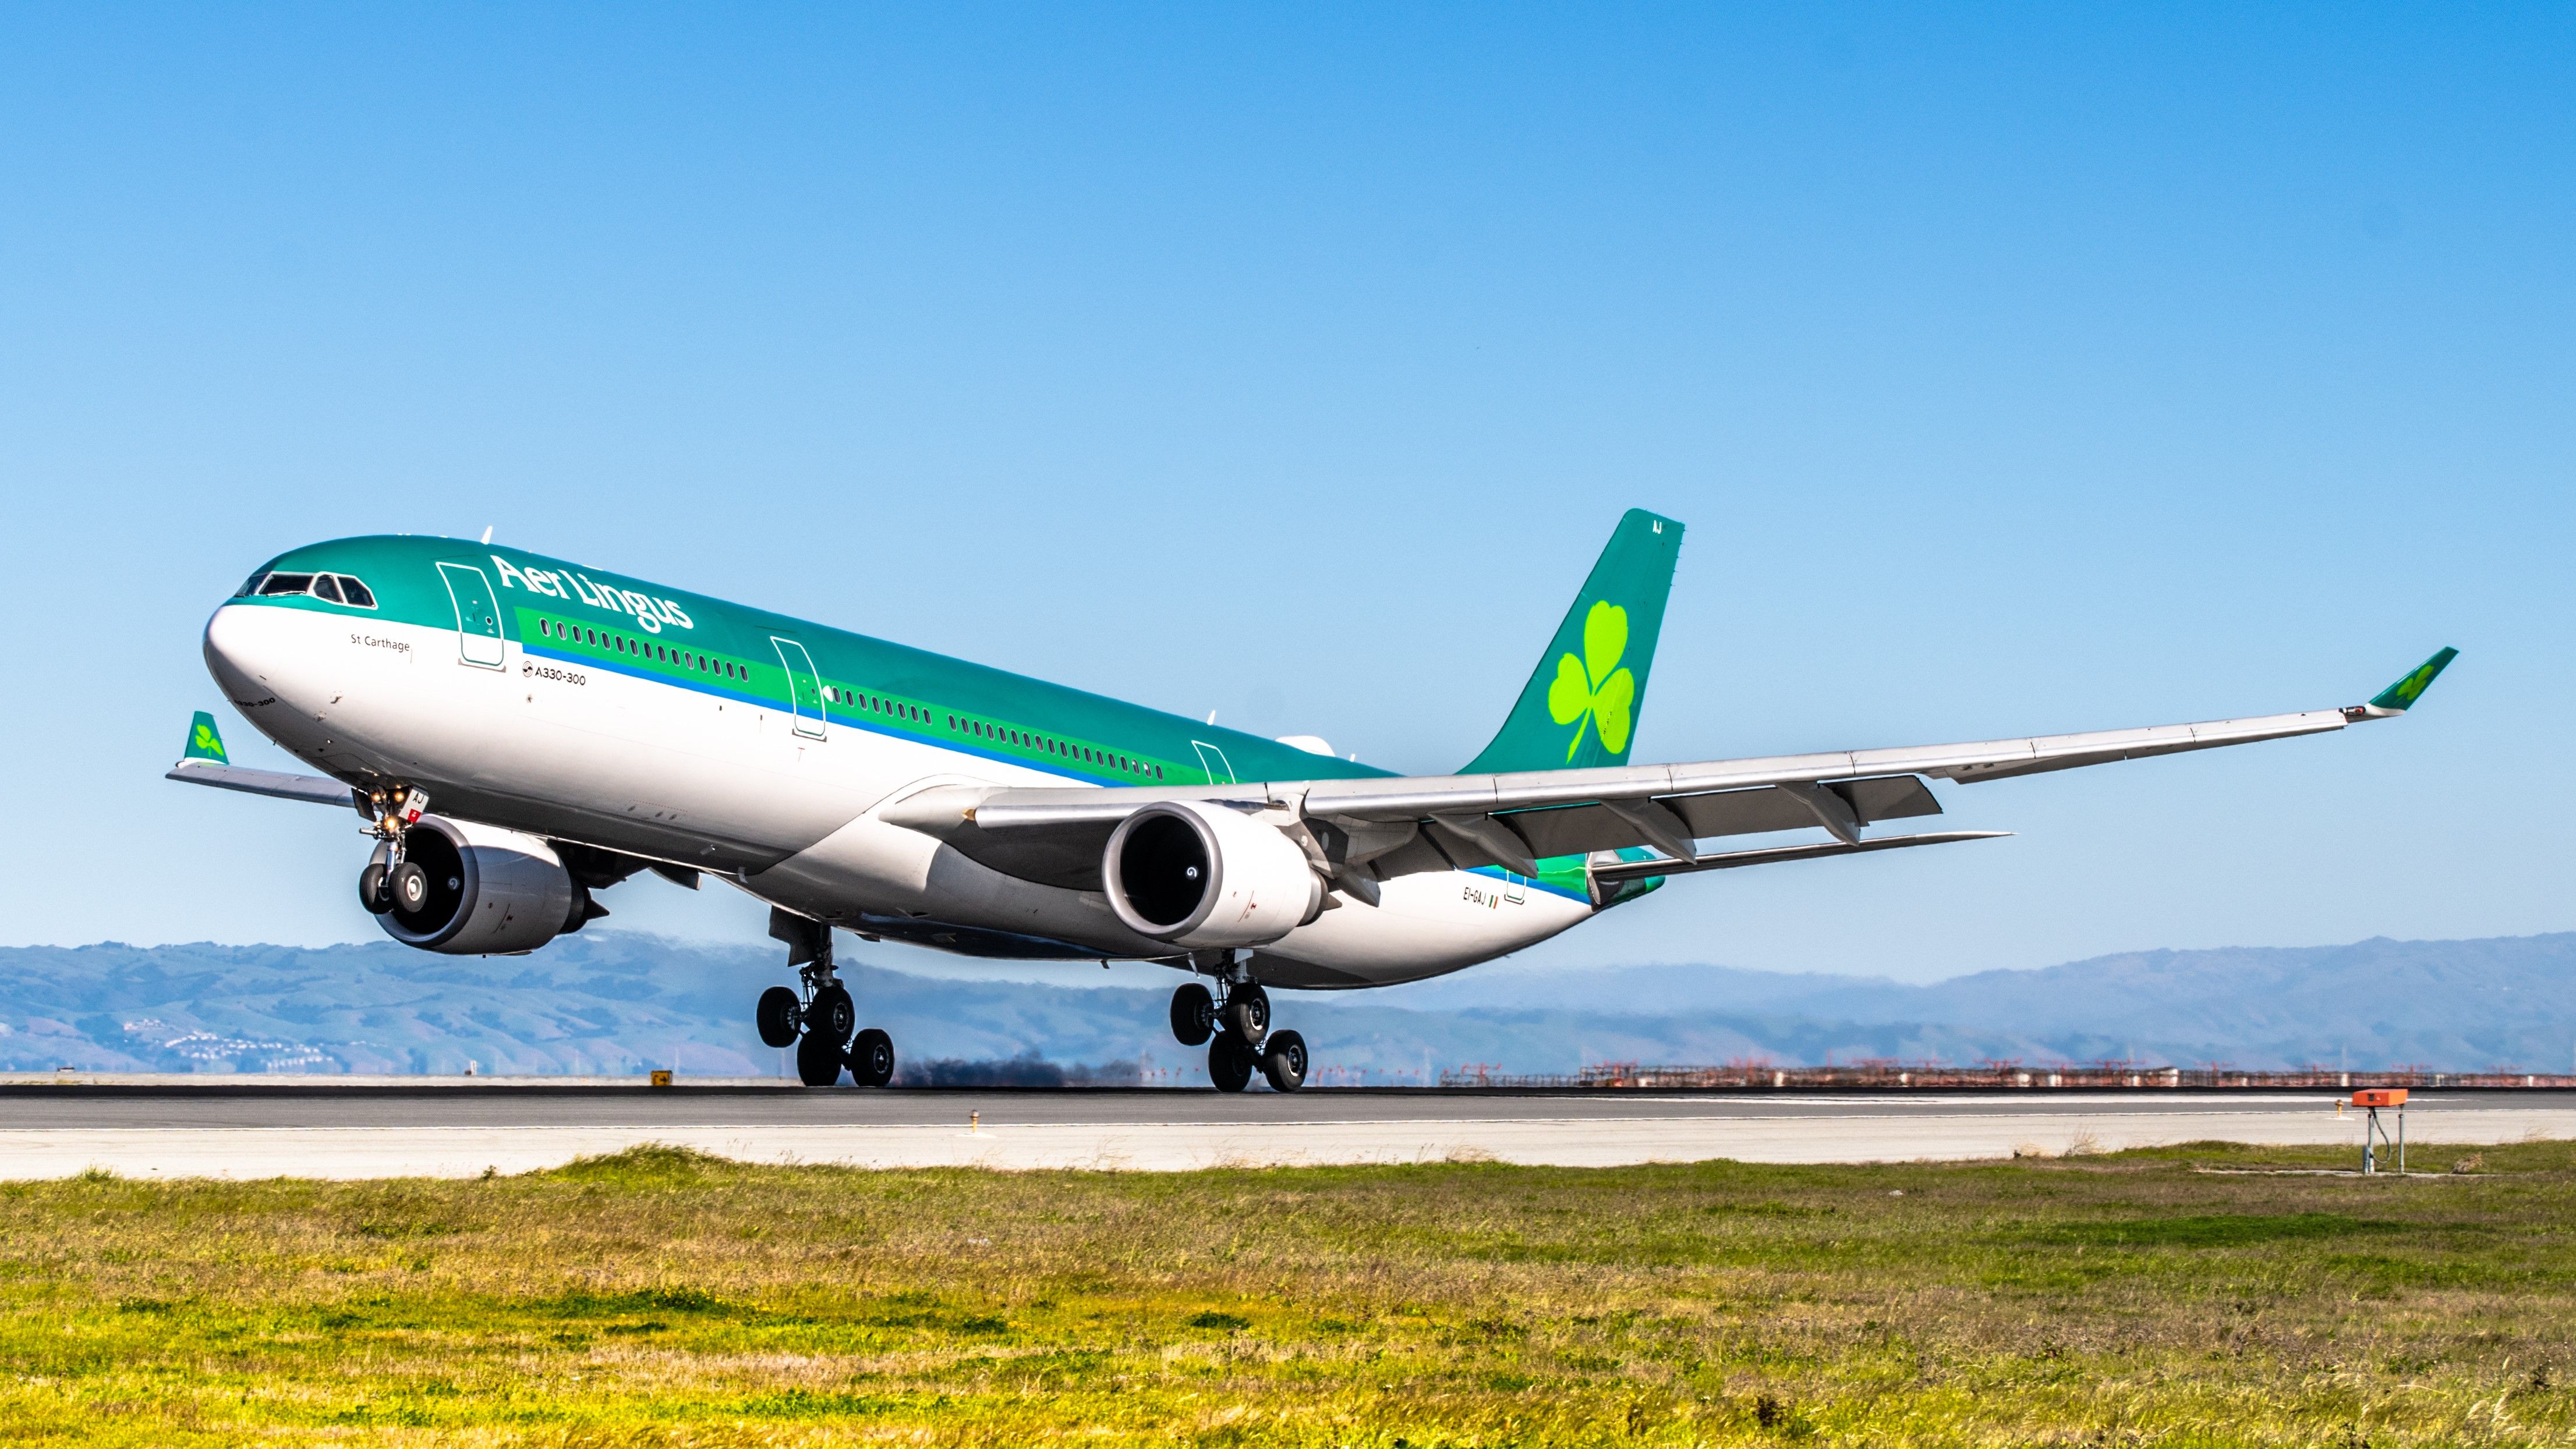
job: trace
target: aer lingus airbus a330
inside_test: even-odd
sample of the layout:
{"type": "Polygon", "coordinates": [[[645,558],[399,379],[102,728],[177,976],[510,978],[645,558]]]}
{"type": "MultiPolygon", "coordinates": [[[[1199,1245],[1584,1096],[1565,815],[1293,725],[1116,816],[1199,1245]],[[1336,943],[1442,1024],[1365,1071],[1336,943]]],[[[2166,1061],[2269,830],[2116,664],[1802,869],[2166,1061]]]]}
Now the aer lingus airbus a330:
{"type": "Polygon", "coordinates": [[[1257,1070],[1281,1091],[1303,1084],[1308,1049],[1294,1030],[1272,1030],[1266,987],[1367,988],[1447,973],[1539,942],[1686,873],[1978,839],[1996,832],[1864,833],[1878,822],[1940,814],[1929,779],[1964,783],[2326,731],[2404,713],[2455,654],[2447,648],[2363,705],[2255,718],[1997,741],[1674,764],[1629,763],[1683,526],[1635,510],[1624,517],[1492,742],[1457,774],[1407,778],[1344,759],[1309,736],[1273,740],[552,558],[439,537],[364,537],[297,548],[260,567],[205,625],[204,657],[223,693],[257,729],[328,778],[235,768],[204,713],[171,779],[357,809],[375,843],[357,894],[396,941],[449,954],[525,953],[604,914],[595,895],[642,871],[693,887],[709,872],[765,901],[800,985],[769,987],[754,1011],[763,1040],[795,1051],[805,1083],[888,1082],[895,1052],[834,974],[832,928],[980,957],[1156,960],[1192,974],[1171,1002],[1178,1040],[1207,1046],[1213,1083],[1241,1091],[1257,1070]],[[1801,843],[1702,854],[1701,839],[1799,830],[1820,832],[1801,843]]]}

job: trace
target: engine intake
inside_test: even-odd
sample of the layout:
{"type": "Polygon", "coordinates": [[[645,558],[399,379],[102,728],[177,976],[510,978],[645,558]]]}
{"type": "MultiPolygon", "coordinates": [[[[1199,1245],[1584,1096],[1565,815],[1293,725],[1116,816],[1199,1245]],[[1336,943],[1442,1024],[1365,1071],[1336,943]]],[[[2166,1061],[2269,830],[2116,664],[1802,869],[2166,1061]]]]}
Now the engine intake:
{"type": "Polygon", "coordinates": [[[1314,919],[1323,906],[1324,887],[1301,848],[1278,829],[1225,806],[1193,801],[1148,804],[1122,821],[1104,849],[1103,876],[1108,901],[1121,922],[1141,935],[1185,947],[1229,948],[1263,945],[1314,919]]]}
{"type": "Polygon", "coordinates": [[[447,955],[507,954],[532,950],[559,935],[578,929],[594,912],[587,890],[575,882],[555,850],[540,837],[432,815],[423,817],[405,834],[406,859],[424,869],[430,889],[417,907],[399,905],[377,917],[387,934],[406,945],[447,955]]]}

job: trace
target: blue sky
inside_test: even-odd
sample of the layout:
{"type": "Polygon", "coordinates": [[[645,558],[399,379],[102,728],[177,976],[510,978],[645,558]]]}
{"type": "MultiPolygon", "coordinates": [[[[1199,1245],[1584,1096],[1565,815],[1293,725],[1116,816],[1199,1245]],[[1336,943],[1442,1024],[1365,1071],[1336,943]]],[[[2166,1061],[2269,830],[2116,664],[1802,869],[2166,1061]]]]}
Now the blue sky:
{"type": "MultiPolygon", "coordinates": [[[[1692,526],[1636,748],[1663,760],[2140,724],[2352,703],[2445,643],[2465,653],[2415,719],[2348,735],[1943,792],[1951,825],[2022,831],[2011,841],[1682,882],[1532,955],[1565,963],[1680,959],[1927,977],[2145,947],[2518,933],[2576,927],[2567,720],[2576,717],[2576,405],[2576,11],[2313,7],[1546,9],[345,7],[19,7],[0,20],[0,530],[17,602],[0,942],[368,939],[350,819],[161,783],[189,713],[217,699],[195,652],[203,615],[256,562],[294,542],[369,531],[476,533],[1273,733],[1310,732],[1404,770],[1454,769],[1490,734],[1620,509],[1648,505],[1692,526]]],[[[756,907],[641,883],[610,896],[620,924],[756,938],[756,907]]],[[[240,759],[283,759],[226,717],[240,759]]]]}

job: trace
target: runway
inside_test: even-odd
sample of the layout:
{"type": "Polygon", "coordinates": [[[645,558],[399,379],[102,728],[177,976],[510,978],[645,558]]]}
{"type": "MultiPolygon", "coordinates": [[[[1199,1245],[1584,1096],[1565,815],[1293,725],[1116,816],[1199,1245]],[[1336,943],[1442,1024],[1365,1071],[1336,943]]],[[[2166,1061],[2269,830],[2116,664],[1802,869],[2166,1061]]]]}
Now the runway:
{"type": "MultiPolygon", "coordinates": [[[[892,1091],[478,1084],[358,1086],[323,1080],[72,1086],[0,1081],[0,1179],[52,1179],[96,1167],[139,1178],[463,1176],[538,1170],[644,1143],[669,1143],[744,1161],[862,1166],[1180,1171],[1214,1167],[1482,1160],[1585,1167],[1722,1158],[1775,1163],[1960,1160],[2157,1146],[2201,1140],[2360,1148],[2361,1121],[2327,1093],[2029,1091],[1985,1094],[1493,1093],[1457,1091],[1313,1090],[1293,1096],[1180,1091],[892,1091]]],[[[2409,1106],[2407,1135],[2420,1148],[2576,1137],[2576,1092],[2517,1091],[2420,1093],[2409,1106]]]]}

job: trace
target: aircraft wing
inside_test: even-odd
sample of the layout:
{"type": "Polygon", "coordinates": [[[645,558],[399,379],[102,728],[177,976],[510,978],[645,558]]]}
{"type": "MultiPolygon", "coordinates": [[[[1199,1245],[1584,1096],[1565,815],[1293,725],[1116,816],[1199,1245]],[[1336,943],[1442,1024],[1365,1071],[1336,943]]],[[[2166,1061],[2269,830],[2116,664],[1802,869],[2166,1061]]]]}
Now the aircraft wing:
{"type": "MultiPolygon", "coordinates": [[[[1306,828],[1337,883],[1368,897],[1372,882],[1419,871],[1495,866],[1534,876],[1539,859],[1648,846],[1685,865],[1697,864],[1700,838],[1821,826],[1847,854],[1862,844],[1860,830],[1878,821],[1940,814],[1926,777],[1966,783],[2325,732],[2405,713],[2457,652],[2446,648],[2363,705],[2261,717],[2027,738],[1674,764],[1429,777],[1313,780],[1174,788],[1010,789],[952,786],[923,791],[880,808],[880,819],[931,834],[998,870],[1051,883],[1097,889],[1099,856],[1117,823],[1148,802],[1194,798],[1287,813],[1306,828]]],[[[1809,857],[1759,852],[1772,860],[1809,857]]]]}
{"type": "Polygon", "coordinates": [[[195,714],[184,743],[182,757],[166,775],[166,779],[267,796],[364,810],[354,789],[336,779],[232,766],[213,715],[202,710],[195,714]]]}
{"type": "Polygon", "coordinates": [[[357,793],[348,785],[330,778],[189,761],[181,763],[165,773],[167,779],[278,798],[356,808],[357,793]]]}

